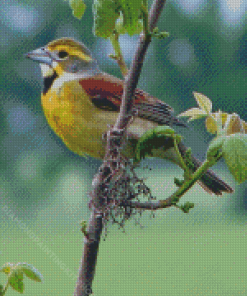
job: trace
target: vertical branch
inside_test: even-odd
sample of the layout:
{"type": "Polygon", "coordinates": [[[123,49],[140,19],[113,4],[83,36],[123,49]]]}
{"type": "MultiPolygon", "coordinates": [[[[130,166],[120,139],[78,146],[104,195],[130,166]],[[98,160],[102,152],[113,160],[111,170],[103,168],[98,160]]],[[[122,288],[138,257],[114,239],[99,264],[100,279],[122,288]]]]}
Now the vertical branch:
{"type": "MultiPolygon", "coordinates": [[[[114,129],[122,129],[126,124],[126,120],[131,111],[133,104],[133,95],[138,82],[143,64],[144,58],[151,40],[151,35],[147,34],[141,33],[135,54],[129,71],[127,76],[125,80],[124,89],[120,111],[120,113],[117,119],[114,129]]],[[[166,0],[158,0],[154,1],[149,14],[149,31],[152,32],[156,25],[159,17],[165,4],[166,0]]]]}
{"type": "MultiPolygon", "coordinates": [[[[114,170],[118,165],[116,160],[119,156],[119,150],[122,141],[117,141],[122,139],[126,127],[131,117],[130,117],[133,104],[133,95],[136,88],[143,64],[144,58],[149,44],[151,40],[151,34],[146,34],[142,33],[140,36],[136,51],[128,74],[125,78],[124,88],[120,112],[114,127],[108,134],[105,160],[93,180],[93,189],[91,194],[92,198],[91,202],[92,214],[88,226],[84,246],[84,254],[82,258],[76,288],[74,294],[76,296],[84,296],[92,294],[92,282],[94,277],[98,250],[99,246],[100,238],[103,226],[103,214],[105,203],[109,189],[109,181],[114,174],[114,170]],[[115,161],[111,158],[112,154],[111,153],[112,151],[116,152],[117,151],[115,161]]],[[[152,31],[156,25],[166,0],[154,0],[149,16],[149,31],[152,31]]]]}
{"type": "Polygon", "coordinates": [[[163,1],[154,1],[149,14],[149,29],[151,33],[156,26],[161,13],[166,2],[166,0],[161,0],[163,1]]]}
{"type": "Polygon", "coordinates": [[[88,224],[89,226],[87,230],[88,236],[84,240],[84,248],[80,266],[78,278],[76,287],[74,295],[79,296],[86,296],[92,294],[92,283],[95,271],[100,240],[102,229],[102,215],[96,215],[93,210],[88,224]]]}

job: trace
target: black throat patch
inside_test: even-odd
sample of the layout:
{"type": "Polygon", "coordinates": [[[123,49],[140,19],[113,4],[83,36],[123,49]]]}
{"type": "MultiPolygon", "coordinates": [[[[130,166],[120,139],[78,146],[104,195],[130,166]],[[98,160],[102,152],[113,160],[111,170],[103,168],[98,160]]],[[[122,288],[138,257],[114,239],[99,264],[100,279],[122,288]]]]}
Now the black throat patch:
{"type": "Polygon", "coordinates": [[[44,80],[44,84],[43,93],[44,95],[48,92],[54,81],[58,76],[56,72],[55,70],[52,76],[45,77],[44,80]]]}

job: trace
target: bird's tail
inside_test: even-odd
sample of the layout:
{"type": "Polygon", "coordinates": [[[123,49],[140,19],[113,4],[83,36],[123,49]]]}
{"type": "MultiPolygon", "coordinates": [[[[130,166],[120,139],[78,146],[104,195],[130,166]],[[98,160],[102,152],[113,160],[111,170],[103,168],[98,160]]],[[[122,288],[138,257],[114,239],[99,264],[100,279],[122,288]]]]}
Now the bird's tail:
{"type": "MultiPolygon", "coordinates": [[[[201,178],[198,182],[201,187],[206,191],[211,194],[220,195],[225,192],[227,193],[231,193],[234,191],[232,187],[227,184],[216,175],[212,170],[208,170],[201,178]]],[[[194,167],[192,170],[193,172],[197,170],[197,169],[201,164],[201,162],[192,155],[191,158],[194,167]]],[[[184,144],[181,142],[177,145],[183,158],[187,149],[184,144]]]]}

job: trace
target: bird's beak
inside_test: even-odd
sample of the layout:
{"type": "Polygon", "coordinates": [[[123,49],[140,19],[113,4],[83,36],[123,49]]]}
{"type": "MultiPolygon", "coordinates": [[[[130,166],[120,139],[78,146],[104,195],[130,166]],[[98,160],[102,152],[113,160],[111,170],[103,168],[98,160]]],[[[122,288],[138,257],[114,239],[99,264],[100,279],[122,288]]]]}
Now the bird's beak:
{"type": "Polygon", "coordinates": [[[25,57],[29,58],[40,63],[44,63],[50,66],[52,65],[52,62],[53,60],[49,53],[46,49],[42,47],[32,51],[26,54],[25,53],[25,57]]]}

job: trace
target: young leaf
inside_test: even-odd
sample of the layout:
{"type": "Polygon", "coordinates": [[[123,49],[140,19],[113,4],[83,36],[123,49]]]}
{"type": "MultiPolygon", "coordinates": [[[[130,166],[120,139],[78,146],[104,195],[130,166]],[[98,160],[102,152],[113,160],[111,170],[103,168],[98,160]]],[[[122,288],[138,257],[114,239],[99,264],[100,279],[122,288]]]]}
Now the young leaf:
{"type": "Polygon", "coordinates": [[[205,111],[206,114],[210,114],[212,110],[212,103],[210,99],[204,95],[200,93],[194,92],[193,93],[199,107],[204,111],[205,111]]]}
{"type": "MultiPolygon", "coordinates": [[[[115,30],[116,30],[118,34],[124,34],[129,33],[126,28],[123,15],[121,13],[115,25],[115,30]]],[[[143,24],[142,20],[139,19],[136,23],[132,32],[134,34],[140,34],[143,30],[143,24]]]]}
{"type": "Polygon", "coordinates": [[[136,1],[130,0],[119,0],[119,4],[121,5],[121,13],[123,16],[123,24],[128,34],[131,35],[136,34],[136,29],[139,27],[139,23],[140,9],[143,2],[143,0],[134,0],[136,1]]]}
{"type": "Polygon", "coordinates": [[[238,133],[234,134],[229,135],[231,136],[226,137],[222,147],[223,156],[229,169],[231,173],[239,183],[240,183],[244,182],[247,178],[247,135],[245,134],[238,133]]]}
{"type": "Polygon", "coordinates": [[[155,128],[150,130],[149,130],[143,134],[141,138],[139,140],[136,147],[135,154],[136,161],[140,161],[141,159],[146,157],[148,155],[152,155],[152,149],[158,148],[163,146],[168,139],[173,141],[173,139],[175,135],[175,131],[171,128],[167,126],[159,126],[155,128]]]}
{"type": "Polygon", "coordinates": [[[116,30],[120,34],[127,33],[131,35],[139,33],[142,28],[142,22],[140,19],[141,11],[141,7],[144,0],[114,0],[116,1],[108,0],[94,0],[93,10],[94,14],[94,34],[100,37],[106,38],[110,37],[112,33],[116,30]]]}
{"type": "Polygon", "coordinates": [[[23,273],[20,271],[18,271],[14,270],[10,275],[8,281],[9,281],[9,285],[15,290],[21,293],[23,293],[24,289],[23,277],[23,273]]]}
{"type": "Polygon", "coordinates": [[[218,137],[212,140],[209,145],[207,152],[207,159],[210,160],[212,158],[217,157],[218,151],[222,149],[222,146],[226,137],[224,136],[220,136],[222,137],[218,137]]]}
{"type": "Polygon", "coordinates": [[[193,208],[194,208],[194,203],[188,202],[186,202],[186,203],[180,206],[181,210],[185,213],[189,213],[190,209],[193,208]]]}
{"type": "Polygon", "coordinates": [[[20,271],[24,273],[27,277],[35,281],[40,282],[42,281],[42,276],[38,270],[30,264],[24,263],[19,263],[15,266],[17,266],[18,271],[20,271]]]}
{"type": "Polygon", "coordinates": [[[241,120],[242,126],[243,124],[244,132],[246,135],[247,133],[247,123],[243,120],[241,120]]]}
{"type": "Polygon", "coordinates": [[[115,25],[115,29],[119,35],[121,34],[125,34],[127,33],[125,28],[124,25],[124,21],[123,16],[121,13],[119,17],[117,20],[115,25]]]}
{"type": "Polygon", "coordinates": [[[226,134],[228,135],[236,133],[244,133],[244,128],[242,120],[241,120],[239,115],[235,113],[231,114],[229,114],[227,118],[226,122],[224,126],[225,131],[226,129],[226,134]]]}
{"type": "Polygon", "coordinates": [[[213,116],[208,116],[205,123],[207,131],[213,134],[220,133],[222,129],[223,128],[229,114],[220,111],[220,110],[217,112],[215,112],[211,114],[213,116]]]}
{"type": "Polygon", "coordinates": [[[83,0],[69,0],[69,2],[70,6],[73,11],[73,14],[76,18],[81,19],[85,11],[86,7],[85,2],[84,4],[83,0]]]}
{"type": "Polygon", "coordinates": [[[113,32],[115,28],[115,25],[117,20],[120,15],[120,7],[121,7],[118,1],[106,0],[94,0],[93,10],[94,16],[94,26],[93,30],[95,35],[99,37],[108,38],[113,32]]]}
{"type": "Polygon", "coordinates": [[[191,117],[187,120],[190,121],[201,118],[207,116],[207,114],[204,110],[197,108],[192,108],[178,115],[178,117],[184,117],[186,116],[191,117]]]}
{"type": "MultiPolygon", "coordinates": [[[[208,116],[206,119],[205,123],[207,131],[210,133],[215,134],[217,133],[217,126],[216,122],[212,117],[208,116]]],[[[212,114],[213,116],[215,115],[213,114],[212,114]]]]}

